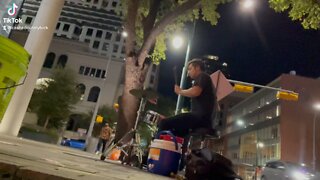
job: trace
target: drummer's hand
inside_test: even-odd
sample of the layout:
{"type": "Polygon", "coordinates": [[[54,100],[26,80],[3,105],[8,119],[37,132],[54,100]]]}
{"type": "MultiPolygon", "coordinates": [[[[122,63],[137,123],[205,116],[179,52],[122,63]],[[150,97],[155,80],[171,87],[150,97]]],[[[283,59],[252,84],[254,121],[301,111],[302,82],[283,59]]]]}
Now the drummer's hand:
{"type": "Polygon", "coordinates": [[[176,85],[175,84],[174,89],[175,92],[178,96],[182,90],[178,85],[176,85]]]}

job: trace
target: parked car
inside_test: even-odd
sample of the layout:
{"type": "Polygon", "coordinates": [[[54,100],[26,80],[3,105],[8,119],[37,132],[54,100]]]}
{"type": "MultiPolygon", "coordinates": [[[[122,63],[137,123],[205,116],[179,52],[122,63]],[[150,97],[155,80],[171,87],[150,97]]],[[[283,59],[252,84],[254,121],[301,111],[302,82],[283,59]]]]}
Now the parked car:
{"type": "Polygon", "coordinates": [[[79,139],[64,139],[61,141],[61,145],[64,146],[66,146],[78,149],[84,150],[85,146],[85,140],[79,139]]]}
{"type": "Polygon", "coordinates": [[[320,177],[315,174],[312,170],[304,166],[292,163],[278,160],[279,161],[273,161],[267,162],[265,166],[262,170],[261,176],[261,180],[320,180],[320,177]]]}

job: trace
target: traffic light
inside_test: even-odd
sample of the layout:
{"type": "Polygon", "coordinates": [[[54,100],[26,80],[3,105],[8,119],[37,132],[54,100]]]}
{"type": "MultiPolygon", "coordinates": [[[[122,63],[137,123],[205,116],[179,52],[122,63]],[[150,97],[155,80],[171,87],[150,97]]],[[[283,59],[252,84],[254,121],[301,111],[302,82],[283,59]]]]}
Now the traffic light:
{"type": "Polygon", "coordinates": [[[297,101],[298,99],[298,95],[299,97],[298,93],[294,93],[288,92],[278,91],[276,96],[278,100],[279,99],[287,100],[292,101],[297,101]]]}
{"type": "Polygon", "coordinates": [[[102,123],[103,121],[103,117],[99,115],[97,115],[96,120],[97,123],[102,123]]]}
{"type": "Polygon", "coordinates": [[[254,89],[253,86],[244,85],[240,84],[235,84],[234,87],[235,92],[236,91],[248,93],[252,93],[254,89]]]}

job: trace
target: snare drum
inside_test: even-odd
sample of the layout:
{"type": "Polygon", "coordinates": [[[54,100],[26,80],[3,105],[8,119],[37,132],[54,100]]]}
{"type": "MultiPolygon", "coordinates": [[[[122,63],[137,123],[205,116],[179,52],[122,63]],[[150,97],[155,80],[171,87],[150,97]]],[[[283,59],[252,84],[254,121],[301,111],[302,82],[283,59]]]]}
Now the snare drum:
{"type": "Polygon", "coordinates": [[[148,112],[147,110],[144,120],[144,122],[150,125],[157,125],[158,122],[160,118],[160,114],[157,113],[157,112],[149,110],[148,112]]]}

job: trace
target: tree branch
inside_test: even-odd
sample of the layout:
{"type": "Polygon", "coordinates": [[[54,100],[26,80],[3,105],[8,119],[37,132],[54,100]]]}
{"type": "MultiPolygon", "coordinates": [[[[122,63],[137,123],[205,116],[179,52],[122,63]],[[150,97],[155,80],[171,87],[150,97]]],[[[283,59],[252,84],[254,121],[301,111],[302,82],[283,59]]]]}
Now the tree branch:
{"type": "Polygon", "coordinates": [[[173,10],[164,16],[153,28],[148,36],[145,40],[138,57],[139,64],[143,64],[145,59],[148,55],[148,53],[150,49],[154,43],[156,38],[164,29],[167,25],[173,23],[176,18],[197,6],[198,5],[200,5],[200,1],[202,0],[190,0],[177,7],[173,10]]]}
{"type": "Polygon", "coordinates": [[[135,41],[136,37],[135,30],[137,16],[139,4],[140,0],[129,0],[128,2],[128,6],[127,13],[128,11],[126,23],[124,29],[128,34],[125,45],[126,56],[130,56],[133,54],[134,54],[135,41]]]}
{"type": "Polygon", "coordinates": [[[147,38],[154,25],[157,15],[159,7],[160,7],[161,1],[162,0],[150,0],[150,4],[148,16],[144,19],[143,23],[144,39],[147,38]]]}

